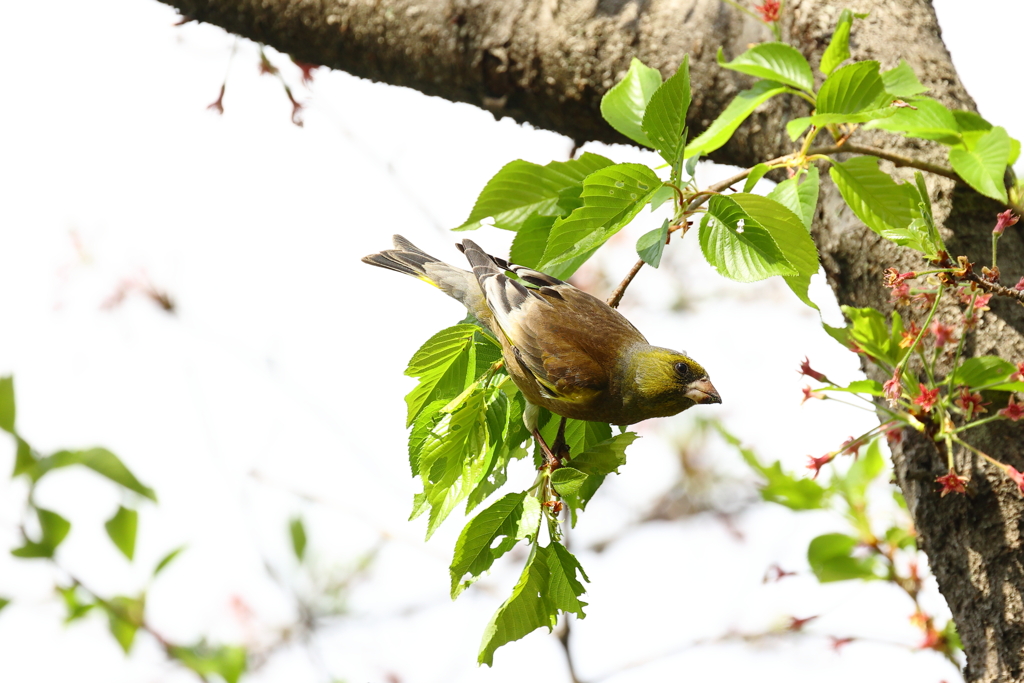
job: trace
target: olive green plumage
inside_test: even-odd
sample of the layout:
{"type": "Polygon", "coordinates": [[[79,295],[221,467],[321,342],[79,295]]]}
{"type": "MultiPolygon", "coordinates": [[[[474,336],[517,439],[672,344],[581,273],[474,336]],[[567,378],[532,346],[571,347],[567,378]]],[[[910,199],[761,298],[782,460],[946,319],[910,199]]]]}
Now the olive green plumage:
{"type": "Polygon", "coordinates": [[[363,262],[417,277],[436,286],[459,301],[501,342],[506,369],[527,400],[562,417],[624,425],[651,418],[674,415],[698,403],[722,402],[703,368],[685,354],[649,345],[643,335],[618,312],[604,302],[560,280],[489,255],[468,239],[457,245],[469,261],[473,272],[462,270],[431,257],[397,234],[394,238],[395,249],[364,257],[363,262]]]}

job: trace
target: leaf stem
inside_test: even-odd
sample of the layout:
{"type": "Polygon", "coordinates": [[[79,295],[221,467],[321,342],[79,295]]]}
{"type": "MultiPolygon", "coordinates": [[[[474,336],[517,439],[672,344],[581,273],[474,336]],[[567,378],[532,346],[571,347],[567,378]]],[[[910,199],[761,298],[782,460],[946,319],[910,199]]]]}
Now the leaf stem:
{"type": "MultiPolygon", "coordinates": [[[[952,387],[952,381],[955,374],[955,369],[959,367],[960,363],[960,360],[967,335],[968,329],[965,325],[965,328],[959,339],[955,356],[951,367],[954,368],[954,372],[950,372],[944,382],[947,386],[952,387]]],[[[973,311],[976,294],[978,293],[974,292],[968,306],[968,311],[973,311]]],[[[936,301],[938,301],[938,297],[936,297],[936,301]]]]}
{"type": "Polygon", "coordinates": [[[928,327],[935,314],[943,292],[943,285],[940,284],[931,308],[926,319],[923,324],[917,336],[912,345],[908,348],[906,353],[896,366],[901,370],[906,364],[915,349],[921,343],[923,336],[927,333],[928,327]]]}
{"type": "Polygon", "coordinates": [[[980,426],[998,420],[1004,419],[1001,415],[995,414],[981,419],[970,422],[955,429],[950,434],[956,434],[978,426],[980,426]]]}

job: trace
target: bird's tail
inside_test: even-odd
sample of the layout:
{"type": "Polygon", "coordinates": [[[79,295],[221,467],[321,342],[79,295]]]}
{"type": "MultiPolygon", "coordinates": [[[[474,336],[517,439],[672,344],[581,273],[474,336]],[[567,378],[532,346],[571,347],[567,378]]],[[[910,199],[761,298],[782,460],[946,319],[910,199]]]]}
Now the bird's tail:
{"type": "Polygon", "coordinates": [[[394,248],[361,258],[365,263],[409,275],[435,286],[465,305],[469,311],[482,322],[489,325],[491,316],[480,287],[474,274],[446,263],[424,252],[400,235],[393,235],[394,248]]]}
{"type": "Polygon", "coordinates": [[[363,257],[362,262],[410,275],[438,287],[438,284],[427,273],[426,265],[435,263],[445,265],[442,261],[427,254],[400,235],[393,235],[393,243],[396,248],[363,257]]]}

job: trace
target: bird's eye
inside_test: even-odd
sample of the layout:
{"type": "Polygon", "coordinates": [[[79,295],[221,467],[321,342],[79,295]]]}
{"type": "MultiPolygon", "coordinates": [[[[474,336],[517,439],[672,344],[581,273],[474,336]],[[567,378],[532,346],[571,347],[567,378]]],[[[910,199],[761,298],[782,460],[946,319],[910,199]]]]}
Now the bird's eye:
{"type": "Polygon", "coordinates": [[[681,377],[685,377],[689,372],[689,367],[683,362],[676,362],[674,368],[676,373],[681,377]]]}

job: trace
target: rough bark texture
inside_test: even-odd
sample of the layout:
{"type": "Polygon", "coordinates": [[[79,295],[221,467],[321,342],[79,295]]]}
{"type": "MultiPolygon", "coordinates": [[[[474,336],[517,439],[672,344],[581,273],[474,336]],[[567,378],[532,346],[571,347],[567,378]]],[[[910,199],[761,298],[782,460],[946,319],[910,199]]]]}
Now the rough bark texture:
{"type": "MultiPolygon", "coordinates": [[[[688,123],[692,131],[703,130],[750,79],[716,67],[714,55],[720,45],[730,59],[751,43],[768,39],[764,28],[717,0],[267,0],[163,0],[191,18],[270,45],[299,59],[452,100],[467,102],[577,140],[624,141],[599,117],[599,98],[624,73],[633,55],[669,74],[689,52],[694,96],[688,123]]],[[[944,457],[926,440],[911,432],[894,454],[897,479],[908,502],[933,571],[956,620],[968,658],[966,676],[969,681],[1024,681],[1024,554],[1021,543],[1022,499],[1015,486],[985,463],[958,453],[958,469],[971,477],[967,495],[940,498],[934,478],[946,472],[944,457]]],[[[817,64],[842,7],[871,12],[869,18],[856,26],[851,44],[856,59],[878,59],[886,69],[905,58],[932,92],[949,107],[975,109],[952,65],[928,0],[792,0],[786,3],[784,38],[817,64]]],[[[880,285],[883,270],[892,265],[908,271],[922,265],[908,252],[878,237],[856,220],[825,173],[814,233],[828,278],[841,303],[889,309],[887,293],[880,285]]],[[[949,179],[928,177],[933,204],[951,252],[986,264],[997,205],[949,179]]],[[[757,112],[713,159],[745,167],[792,150],[782,124],[808,111],[798,98],[777,98],[757,112]]],[[[967,349],[972,354],[997,354],[1016,361],[1024,357],[1024,308],[1008,300],[995,300],[967,349]]],[[[1021,424],[996,423],[1000,426],[971,432],[974,444],[999,460],[1024,471],[1021,424]]],[[[944,155],[937,145],[877,132],[861,142],[944,165],[944,155]]],[[[1024,273],[1024,246],[1020,230],[1010,230],[1000,243],[1000,265],[1008,280],[1024,273]]],[[[951,299],[939,311],[948,323],[959,315],[951,299]]]]}

